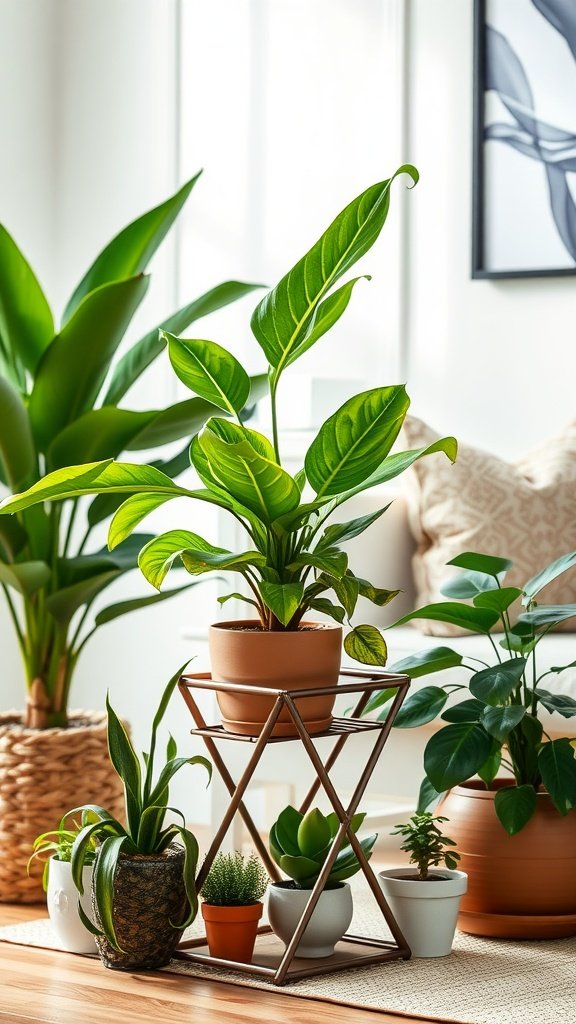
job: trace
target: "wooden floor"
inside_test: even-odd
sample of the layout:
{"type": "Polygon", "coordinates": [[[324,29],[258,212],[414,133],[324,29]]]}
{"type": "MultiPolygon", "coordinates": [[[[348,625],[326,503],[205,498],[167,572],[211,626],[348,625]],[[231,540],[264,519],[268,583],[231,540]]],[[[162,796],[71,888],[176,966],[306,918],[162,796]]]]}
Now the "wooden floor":
{"type": "MultiPolygon", "coordinates": [[[[324,1002],[297,998],[283,994],[200,980],[158,972],[131,974],[107,970],[96,960],[58,952],[0,943],[0,1021],[4,1024],[38,1024],[198,1024],[243,1024],[256,1021],[265,1024],[333,1024],[346,1021],[352,1024],[409,1024],[412,1018],[339,1006],[324,1002]]],[[[0,904],[0,926],[36,918],[43,915],[43,907],[15,907],[0,904]]]]}

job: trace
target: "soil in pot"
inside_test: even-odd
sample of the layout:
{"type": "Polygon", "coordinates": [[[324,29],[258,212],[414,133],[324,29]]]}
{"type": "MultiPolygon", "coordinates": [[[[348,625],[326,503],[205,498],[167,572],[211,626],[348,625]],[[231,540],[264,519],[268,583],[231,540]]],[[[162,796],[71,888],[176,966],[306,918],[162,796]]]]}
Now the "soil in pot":
{"type": "MultiPolygon", "coordinates": [[[[212,625],[209,631],[210,655],[213,680],[290,691],[302,689],[330,687],[337,685],[341,662],[342,632],[341,626],[325,623],[302,622],[300,630],[293,632],[266,632],[254,620],[238,620],[212,625]]],[[[273,706],[274,698],[255,694],[217,693],[224,730],[234,733],[253,736],[259,734],[273,706]]],[[[312,735],[330,728],[335,695],[297,700],[297,707],[312,735]]],[[[273,731],[273,736],[292,736],[298,735],[287,710],[283,709],[273,731]]]]}
{"type": "Polygon", "coordinates": [[[210,955],[217,958],[237,962],[248,963],[252,960],[259,921],[263,912],[263,904],[259,902],[242,906],[221,906],[202,902],[201,909],[206,928],[206,933],[210,955]]]}
{"type": "Polygon", "coordinates": [[[544,938],[563,937],[576,934],[576,810],[563,817],[556,811],[548,794],[538,793],[536,812],[526,827],[514,836],[509,836],[496,816],[494,801],[496,789],[510,784],[507,780],[497,780],[490,791],[478,780],[471,780],[448,793],[441,810],[450,820],[450,833],[461,855],[459,865],[469,876],[468,891],[461,904],[458,927],[470,934],[503,938],[544,938]]]}

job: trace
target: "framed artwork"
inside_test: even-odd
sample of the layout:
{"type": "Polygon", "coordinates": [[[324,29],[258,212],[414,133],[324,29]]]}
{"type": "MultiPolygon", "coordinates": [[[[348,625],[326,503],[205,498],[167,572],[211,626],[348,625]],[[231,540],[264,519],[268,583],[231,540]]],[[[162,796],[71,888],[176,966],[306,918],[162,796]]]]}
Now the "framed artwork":
{"type": "Polygon", "coordinates": [[[473,237],[472,278],[503,278],[575,274],[576,270],[576,0],[475,0],[473,237]]]}

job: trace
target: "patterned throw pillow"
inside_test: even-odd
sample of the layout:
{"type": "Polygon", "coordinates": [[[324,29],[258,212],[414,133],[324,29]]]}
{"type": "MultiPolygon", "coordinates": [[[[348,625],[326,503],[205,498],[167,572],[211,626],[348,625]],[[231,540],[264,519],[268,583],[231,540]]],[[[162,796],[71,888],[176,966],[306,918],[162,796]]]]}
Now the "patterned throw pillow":
{"type": "MultiPolygon", "coordinates": [[[[557,557],[576,548],[576,424],[575,420],[562,434],[512,464],[488,452],[461,444],[455,465],[439,457],[417,461],[406,479],[410,526],[417,544],[413,565],[418,607],[441,600],[440,586],[457,570],[445,564],[463,551],[473,551],[510,558],[515,564],[505,579],[508,586],[520,586],[557,557]]],[[[576,602],[576,571],[570,571],[549,585],[540,595],[539,601],[546,604],[576,602]]],[[[409,416],[404,427],[403,447],[416,448],[433,443],[440,435],[418,419],[409,416]]],[[[416,620],[414,624],[430,635],[445,636],[463,635],[464,630],[446,624],[416,620]]],[[[576,631],[576,620],[569,620],[562,628],[566,631],[576,631]]]]}

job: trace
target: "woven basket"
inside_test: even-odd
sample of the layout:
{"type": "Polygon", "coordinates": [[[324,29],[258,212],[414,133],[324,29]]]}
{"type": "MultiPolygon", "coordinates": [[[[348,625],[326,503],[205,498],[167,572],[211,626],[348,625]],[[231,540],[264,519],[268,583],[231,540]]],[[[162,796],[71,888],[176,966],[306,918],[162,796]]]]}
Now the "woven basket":
{"type": "Polygon", "coordinates": [[[67,811],[85,803],[97,803],[122,820],[124,808],[123,787],[111,764],[108,756],[106,714],[86,711],[76,711],[69,714],[69,727],[65,729],[30,730],[22,725],[22,716],[17,712],[0,713],[0,902],[34,903],[46,900],[41,884],[42,865],[34,861],[29,877],[26,870],[34,839],[39,833],[54,829],[67,811]]]}

